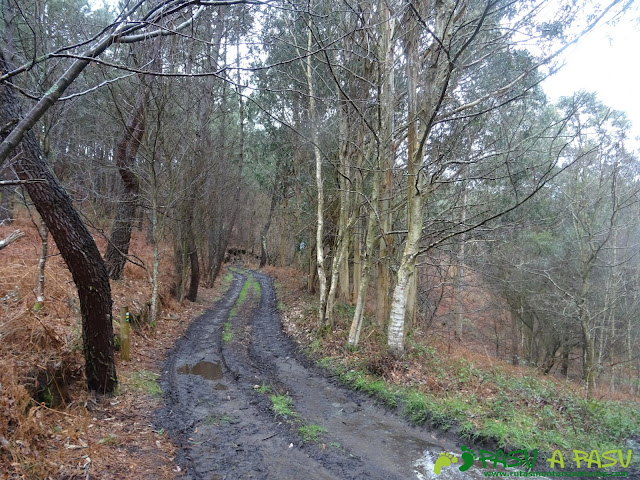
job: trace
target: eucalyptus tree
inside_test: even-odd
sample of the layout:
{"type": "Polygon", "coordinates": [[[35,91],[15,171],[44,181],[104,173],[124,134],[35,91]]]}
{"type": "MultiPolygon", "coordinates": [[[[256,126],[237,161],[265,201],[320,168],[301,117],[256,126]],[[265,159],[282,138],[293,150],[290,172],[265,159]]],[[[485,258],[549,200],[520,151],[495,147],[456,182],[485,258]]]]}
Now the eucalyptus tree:
{"type": "MultiPolygon", "coordinates": [[[[415,272],[415,263],[419,254],[436,246],[447,238],[467,232],[514,208],[538,191],[556,172],[554,168],[560,159],[558,150],[540,164],[523,191],[514,194],[509,203],[502,211],[491,209],[441,237],[430,240],[423,246],[424,206],[440,183],[448,183],[454,171],[459,171],[460,159],[451,159],[443,148],[443,141],[459,122],[465,122],[470,117],[480,117],[526,95],[539,81],[537,67],[549,59],[544,53],[537,58],[518,47],[518,36],[527,34],[534,38],[537,32],[544,32],[535,41],[543,48],[546,36],[553,37],[544,18],[538,15],[538,4],[496,2],[456,4],[443,2],[410,4],[404,10],[406,31],[403,36],[403,47],[407,65],[407,79],[417,86],[408,90],[416,94],[415,110],[408,119],[408,125],[415,125],[416,133],[414,144],[408,148],[412,155],[407,161],[407,234],[392,299],[388,336],[389,349],[397,353],[403,352],[405,314],[410,281],[415,272]],[[511,67],[493,84],[488,85],[481,80],[492,69],[499,71],[504,61],[511,67]]],[[[507,151],[500,153],[497,167],[492,161],[487,167],[482,155],[476,154],[473,162],[489,171],[477,181],[490,181],[496,175],[508,175],[512,155],[507,151]]],[[[553,24],[561,30],[579,11],[575,5],[561,5],[559,11],[565,24],[553,24]]]]}

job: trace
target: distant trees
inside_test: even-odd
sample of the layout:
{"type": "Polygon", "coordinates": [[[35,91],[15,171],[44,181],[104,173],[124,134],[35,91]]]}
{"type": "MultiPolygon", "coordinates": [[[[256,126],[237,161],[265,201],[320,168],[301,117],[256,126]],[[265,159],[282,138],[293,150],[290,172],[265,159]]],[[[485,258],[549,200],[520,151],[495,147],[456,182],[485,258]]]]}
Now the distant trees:
{"type": "Polygon", "coordinates": [[[572,162],[564,174],[554,179],[530,204],[521,220],[516,223],[517,232],[510,227],[496,231],[498,242],[485,253],[492,268],[483,267],[487,281],[498,289],[507,301],[514,317],[522,324],[525,349],[522,356],[547,374],[559,361],[561,374],[567,375],[570,361],[577,352],[587,393],[591,392],[604,369],[606,359],[612,364],[620,362],[631,368],[634,357],[629,327],[637,312],[638,296],[633,286],[638,274],[637,249],[632,239],[637,234],[639,214],[636,158],[625,149],[625,134],[627,123],[623,115],[601,104],[592,95],[582,92],[563,100],[559,107],[568,117],[563,132],[564,137],[572,139],[563,151],[563,162],[572,162]]]}

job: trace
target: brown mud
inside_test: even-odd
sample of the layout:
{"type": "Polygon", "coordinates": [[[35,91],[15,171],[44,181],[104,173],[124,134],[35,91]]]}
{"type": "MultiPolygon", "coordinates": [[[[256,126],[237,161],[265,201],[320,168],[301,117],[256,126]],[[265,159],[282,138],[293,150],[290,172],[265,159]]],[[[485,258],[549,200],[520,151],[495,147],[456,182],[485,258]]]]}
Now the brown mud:
{"type": "MultiPolygon", "coordinates": [[[[195,320],[184,336],[177,341],[165,364],[162,387],[165,392],[166,407],[157,414],[158,426],[168,430],[179,451],[176,461],[187,480],[237,479],[341,479],[400,480],[434,478],[433,463],[441,452],[461,450],[456,444],[424,428],[416,428],[373,400],[345,388],[324,371],[311,365],[282,331],[273,284],[270,278],[257,272],[235,271],[232,283],[224,297],[209,310],[195,320]],[[270,394],[288,395],[295,415],[289,417],[277,416],[272,409],[270,394]],[[304,425],[320,426],[324,431],[319,437],[305,442],[298,429],[304,425]],[[250,275],[261,288],[250,289],[242,305],[237,305],[240,291],[250,275]]],[[[470,471],[463,474],[455,467],[456,478],[478,477],[470,471]]],[[[439,478],[449,478],[448,471],[444,468],[439,478]]]]}

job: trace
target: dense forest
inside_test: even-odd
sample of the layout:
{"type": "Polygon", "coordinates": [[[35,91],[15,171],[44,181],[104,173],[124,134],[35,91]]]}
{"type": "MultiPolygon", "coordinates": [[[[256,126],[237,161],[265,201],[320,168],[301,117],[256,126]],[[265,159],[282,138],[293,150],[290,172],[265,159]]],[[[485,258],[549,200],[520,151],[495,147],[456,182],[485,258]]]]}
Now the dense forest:
{"type": "MultiPolygon", "coordinates": [[[[389,355],[401,358],[412,338],[449,335],[454,343],[478,334],[482,322],[493,357],[579,382],[588,398],[596,387],[640,395],[640,246],[640,170],[626,115],[603,104],[594,93],[580,91],[553,104],[540,85],[558,69],[562,52],[599,24],[638,14],[632,1],[384,0],[330,1],[129,0],[112,3],[82,0],[1,0],[0,89],[0,224],[7,225],[26,211],[39,223],[42,249],[39,283],[43,283],[49,231],[72,276],[78,296],[87,386],[92,391],[113,392],[118,383],[114,359],[112,286],[130,262],[151,285],[144,321],[157,324],[162,306],[159,278],[163,265],[172,271],[171,296],[195,302],[201,286],[211,287],[225,262],[243,254],[264,265],[294,267],[317,299],[315,334],[328,335],[336,328],[336,303],[350,304],[348,345],[356,349],[365,325],[383,334],[389,355]],[[143,231],[154,257],[144,260],[130,250],[132,231],[143,231]],[[96,245],[95,237],[107,242],[102,252],[96,245]]],[[[0,295],[6,307],[14,292],[4,284],[0,295]]],[[[18,233],[0,242],[0,249],[20,240],[18,233]]],[[[45,300],[42,291],[30,307],[37,310],[45,300]]]]}

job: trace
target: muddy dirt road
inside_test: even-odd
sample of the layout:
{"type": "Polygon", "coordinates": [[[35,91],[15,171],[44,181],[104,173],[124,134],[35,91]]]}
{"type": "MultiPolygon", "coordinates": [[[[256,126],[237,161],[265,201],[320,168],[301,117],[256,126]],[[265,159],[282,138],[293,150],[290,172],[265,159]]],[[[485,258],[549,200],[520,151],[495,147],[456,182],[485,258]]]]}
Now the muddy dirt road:
{"type": "MultiPolygon", "coordinates": [[[[282,480],[363,479],[397,480],[435,478],[432,464],[443,451],[460,451],[458,446],[441,441],[425,429],[415,428],[373,401],[345,388],[305,361],[282,331],[272,281],[260,273],[237,270],[225,296],[194,322],[186,334],[178,340],[166,363],[163,384],[167,406],[158,416],[158,424],[169,432],[180,449],[177,461],[186,479],[275,479],[282,480]],[[288,396],[294,416],[276,415],[272,409],[272,395],[288,396]],[[323,430],[317,438],[302,437],[300,426],[323,430]]],[[[455,467],[450,478],[479,478],[471,470],[463,474],[455,467]]],[[[444,469],[438,479],[449,478],[448,472],[444,469]]]]}

